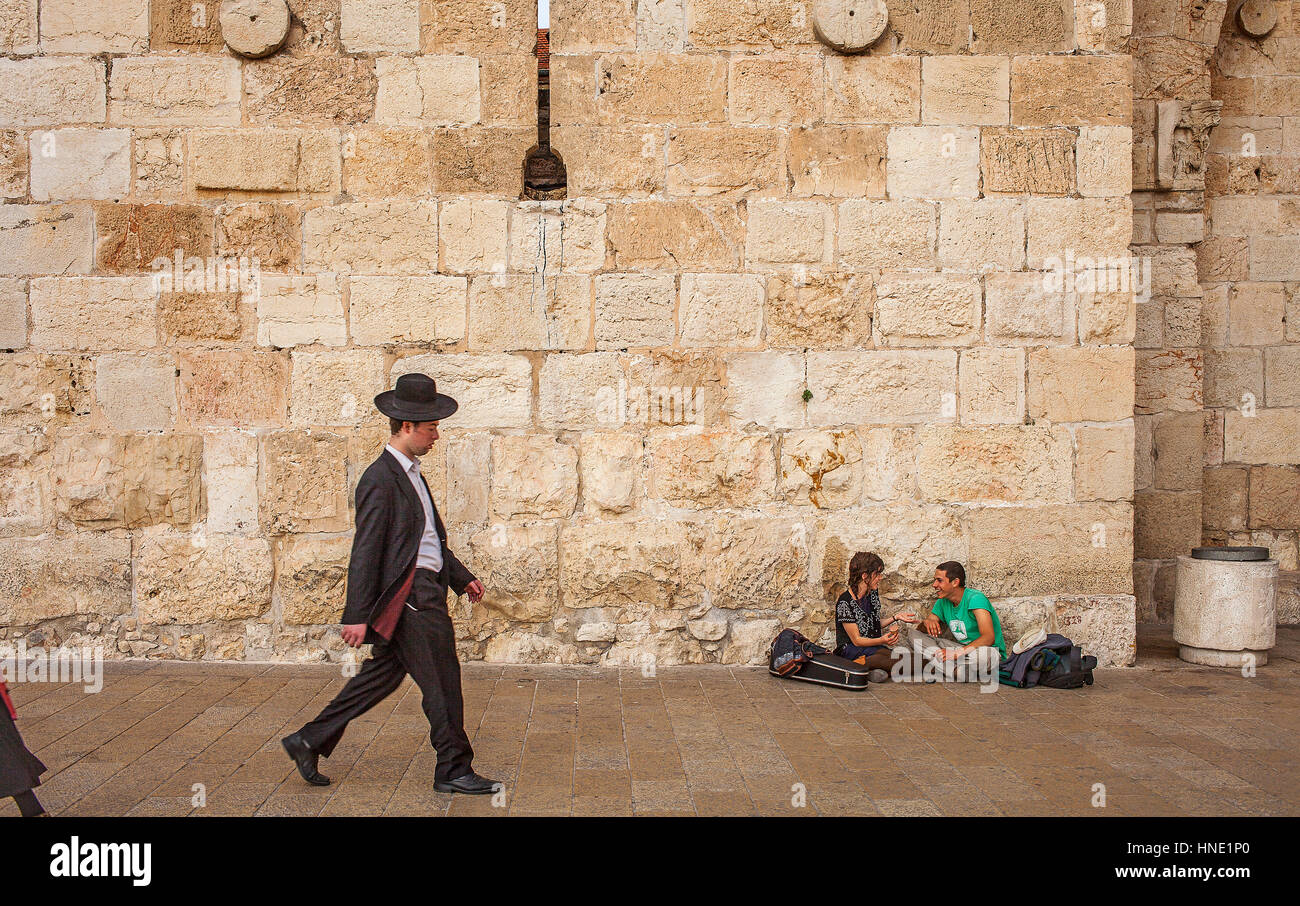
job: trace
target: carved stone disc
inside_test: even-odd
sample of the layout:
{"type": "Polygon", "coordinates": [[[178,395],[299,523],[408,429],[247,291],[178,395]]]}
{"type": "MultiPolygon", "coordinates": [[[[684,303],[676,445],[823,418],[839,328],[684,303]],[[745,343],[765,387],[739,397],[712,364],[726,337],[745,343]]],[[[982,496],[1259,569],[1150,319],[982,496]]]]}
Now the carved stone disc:
{"type": "Polygon", "coordinates": [[[281,47],[289,33],[290,13],[286,0],[223,0],[218,15],[223,40],[232,51],[245,57],[256,58],[267,56],[281,47]]]}
{"type": "Polygon", "coordinates": [[[888,21],[888,11],[884,0],[814,0],[812,14],[815,33],[819,40],[833,49],[845,53],[858,53],[864,51],[881,36],[888,21]]]}
{"type": "Polygon", "coordinates": [[[1252,37],[1261,38],[1267,35],[1275,27],[1277,20],[1277,12],[1272,0],[1246,0],[1237,8],[1237,20],[1244,32],[1252,37]]]}

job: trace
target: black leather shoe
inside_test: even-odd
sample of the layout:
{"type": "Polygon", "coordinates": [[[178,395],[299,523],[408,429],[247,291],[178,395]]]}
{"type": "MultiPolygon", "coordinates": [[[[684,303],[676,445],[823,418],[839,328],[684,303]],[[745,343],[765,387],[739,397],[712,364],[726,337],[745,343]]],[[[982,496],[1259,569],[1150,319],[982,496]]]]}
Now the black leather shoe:
{"type": "Polygon", "coordinates": [[[439,792],[461,793],[468,794],[493,794],[502,788],[502,783],[482,777],[472,770],[470,772],[447,781],[434,781],[434,789],[439,792]]]}
{"type": "Polygon", "coordinates": [[[302,778],[310,784],[323,786],[331,783],[330,779],[319,772],[317,766],[319,756],[306,742],[298,732],[282,739],[282,744],[287,752],[294,761],[302,778]]]}

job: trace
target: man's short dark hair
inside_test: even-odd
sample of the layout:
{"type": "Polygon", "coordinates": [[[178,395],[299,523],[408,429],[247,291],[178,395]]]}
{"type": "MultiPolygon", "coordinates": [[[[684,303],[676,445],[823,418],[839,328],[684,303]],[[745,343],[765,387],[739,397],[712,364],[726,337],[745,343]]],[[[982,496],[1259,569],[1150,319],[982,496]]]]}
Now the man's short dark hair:
{"type": "Polygon", "coordinates": [[[405,423],[405,420],[389,417],[389,419],[391,434],[396,435],[401,433],[402,427],[405,423]]]}
{"type": "Polygon", "coordinates": [[[856,588],[861,579],[873,575],[877,572],[883,571],[884,567],[883,561],[877,554],[870,552],[856,552],[851,559],[849,566],[849,588],[856,594],[856,588]]]}
{"type": "Polygon", "coordinates": [[[966,574],[963,565],[956,561],[947,561],[938,565],[937,569],[941,570],[950,581],[955,580],[959,582],[960,586],[964,588],[966,584],[966,574]]]}

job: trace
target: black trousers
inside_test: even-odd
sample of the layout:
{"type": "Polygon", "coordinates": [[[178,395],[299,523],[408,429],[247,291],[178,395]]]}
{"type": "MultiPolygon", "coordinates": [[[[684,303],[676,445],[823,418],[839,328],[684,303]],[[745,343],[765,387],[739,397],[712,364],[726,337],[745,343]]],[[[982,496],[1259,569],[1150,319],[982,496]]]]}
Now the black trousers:
{"type": "Polygon", "coordinates": [[[435,780],[449,780],[471,771],[473,751],[464,729],[462,689],[452,623],[447,608],[447,592],[430,570],[417,569],[411,593],[390,641],[372,646],[372,654],[319,716],[301,729],[302,738],[320,755],[328,757],[340,740],[348,723],[380,702],[397,689],[408,673],[422,691],[424,712],[430,723],[430,741],[437,754],[435,780]]]}

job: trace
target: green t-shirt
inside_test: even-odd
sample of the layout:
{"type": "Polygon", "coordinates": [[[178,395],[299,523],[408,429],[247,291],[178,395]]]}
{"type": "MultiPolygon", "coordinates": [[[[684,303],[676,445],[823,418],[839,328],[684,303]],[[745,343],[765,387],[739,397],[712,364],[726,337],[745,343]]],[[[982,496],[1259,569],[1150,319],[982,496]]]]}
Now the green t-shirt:
{"type": "Polygon", "coordinates": [[[945,598],[938,599],[932,607],[932,613],[949,628],[955,639],[964,644],[969,644],[979,637],[980,631],[973,610],[985,610],[990,614],[994,632],[993,646],[999,650],[1001,657],[1006,658],[1006,649],[999,617],[986,596],[980,591],[968,588],[964,590],[960,604],[955,604],[945,598]]]}

